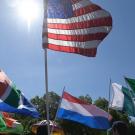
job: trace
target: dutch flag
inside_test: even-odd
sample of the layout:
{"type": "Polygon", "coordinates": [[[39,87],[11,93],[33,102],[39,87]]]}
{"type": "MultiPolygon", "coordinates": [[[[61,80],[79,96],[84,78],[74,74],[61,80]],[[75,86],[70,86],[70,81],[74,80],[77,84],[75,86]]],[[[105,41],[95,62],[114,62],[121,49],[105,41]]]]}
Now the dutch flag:
{"type": "Polygon", "coordinates": [[[73,96],[66,92],[64,92],[62,98],[61,104],[58,110],[57,117],[58,118],[70,120],[77,122],[78,122],[92,128],[98,129],[102,129],[104,130],[110,128],[109,119],[109,117],[111,117],[108,113],[92,104],[89,104],[73,96]]]}

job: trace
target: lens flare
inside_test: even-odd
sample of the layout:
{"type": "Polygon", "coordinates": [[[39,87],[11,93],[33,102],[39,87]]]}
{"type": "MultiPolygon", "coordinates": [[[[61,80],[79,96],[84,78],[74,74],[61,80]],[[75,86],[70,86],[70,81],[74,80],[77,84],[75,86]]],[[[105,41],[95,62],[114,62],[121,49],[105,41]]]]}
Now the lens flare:
{"type": "Polygon", "coordinates": [[[32,21],[36,19],[38,17],[39,11],[39,7],[38,3],[34,0],[22,0],[18,2],[17,7],[18,13],[21,18],[27,21],[28,27],[30,27],[32,21]]]}

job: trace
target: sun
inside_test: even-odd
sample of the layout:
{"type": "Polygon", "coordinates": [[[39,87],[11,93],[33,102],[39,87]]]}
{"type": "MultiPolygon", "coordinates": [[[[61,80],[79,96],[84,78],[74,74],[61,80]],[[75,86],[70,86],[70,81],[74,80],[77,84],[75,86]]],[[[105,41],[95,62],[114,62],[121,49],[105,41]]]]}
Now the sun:
{"type": "Polygon", "coordinates": [[[17,11],[19,16],[26,21],[27,21],[28,27],[30,27],[32,21],[33,21],[38,17],[39,13],[39,4],[35,1],[37,0],[22,0],[18,2],[17,5],[17,11]]]}

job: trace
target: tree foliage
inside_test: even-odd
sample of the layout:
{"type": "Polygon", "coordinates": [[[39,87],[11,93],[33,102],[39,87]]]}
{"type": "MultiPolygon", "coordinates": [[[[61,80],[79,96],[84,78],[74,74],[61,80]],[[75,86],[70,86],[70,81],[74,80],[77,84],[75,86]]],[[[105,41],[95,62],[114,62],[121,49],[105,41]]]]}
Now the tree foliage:
{"type": "Polygon", "coordinates": [[[79,100],[80,98],[81,100],[86,101],[86,102],[91,104],[92,103],[92,99],[87,93],[86,96],[79,96],[79,100]]]}
{"type": "Polygon", "coordinates": [[[104,98],[99,97],[98,99],[94,101],[94,104],[100,108],[106,111],[108,111],[108,101],[104,98]]]}

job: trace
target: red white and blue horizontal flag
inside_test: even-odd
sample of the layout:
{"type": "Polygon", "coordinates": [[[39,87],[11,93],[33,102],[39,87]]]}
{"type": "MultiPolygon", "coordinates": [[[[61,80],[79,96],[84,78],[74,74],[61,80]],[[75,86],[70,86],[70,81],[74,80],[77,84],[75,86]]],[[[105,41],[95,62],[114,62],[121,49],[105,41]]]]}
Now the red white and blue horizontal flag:
{"type": "Polygon", "coordinates": [[[98,129],[102,129],[104,130],[110,128],[109,119],[111,117],[108,113],[92,104],[89,104],[73,96],[66,92],[64,92],[62,98],[61,104],[59,110],[58,108],[57,118],[65,119],[74,121],[85,125],[92,128],[98,129]]]}
{"type": "Polygon", "coordinates": [[[44,18],[43,35],[43,48],[46,48],[58,51],[81,54],[82,55],[92,57],[96,56],[96,54],[97,48],[99,44],[108,34],[112,28],[112,18],[109,12],[103,9],[99,6],[93,3],[89,0],[48,0],[47,17],[44,18]]]}

